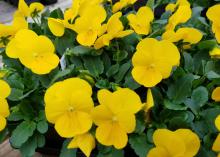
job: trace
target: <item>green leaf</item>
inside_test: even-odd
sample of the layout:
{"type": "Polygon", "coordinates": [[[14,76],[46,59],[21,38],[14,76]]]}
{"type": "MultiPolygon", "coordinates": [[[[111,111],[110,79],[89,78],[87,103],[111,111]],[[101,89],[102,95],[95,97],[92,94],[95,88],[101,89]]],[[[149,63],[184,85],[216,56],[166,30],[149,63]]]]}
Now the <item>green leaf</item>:
{"type": "Polygon", "coordinates": [[[7,137],[8,135],[8,131],[9,130],[5,129],[1,131],[0,132],[0,144],[5,141],[6,138],[9,138],[7,137]]]}
{"type": "Polygon", "coordinates": [[[164,100],[164,104],[167,109],[174,110],[186,110],[187,108],[185,105],[172,103],[172,102],[168,100],[164,100]]]}
{"type": "Polygon", "coordinates": [[[205,49],[210,50],[211,50],[217,45],[216,40],[204,40],[206,41],[202,41],[198,44],[198,48],[201,50],[205,49]]]}
{"type": "Polygon", "coordinates": [[[37,124],[37,130],[41,133],[43,134],[47,132],[48,130],[48,125],[47,121],[41,120],[43,121],[39,121],[37,124]]]}
{"type": "Polygon", "coordinates": [[[125,78],[125,84],[124,82],[123,86],[134,90],[142,86],[136,82],[131,75],[130,71],[125,78]]]}
{"type": "Polygon", "coordinates": [[[39,134],[36,134],[37,138],[37,144],[39,148],[41,148],[45,146],[46,142],[45,136],[41,134],[37,133],[39,134]]]}
{"type": "Polygon", "coordinates": [[[101,146],[100,145],[99,150],[97,157],[124,157],[124,150],[118,150],[112,147],[107,147],[101,146]]]}
{"type": "Polygon", "coordinates": [[[208,91],[205,87],[201,86],[199,87],[194,90],[193,89],[192,95],[192,99],[194,103],[194,104],[201,107],[205,105],[205,104],[208,100],[208,91]]]}
{"type": "Polygon", "coordinates": [[[147,138],[146,134],[136,135],[138,134],[132,134],[131,136],[130,134],[129,141],[129,142],[131,146],[134,150],[136,154],[140,157],[146,157],[147,153],[151,147],[150,144],[147,143],[147,138]]]}
{"type": "Polygon", "coordinates": [[[117,51],[113,56],[113,60],[117,62],[121,62],[123,60],[127,58],[128,54],[128,52],[124,50],[120,50],[122,51],[117,51]]]}
{"type": "Polygon", "coordinates": [[[130,68],[131,67],[131,63],[129,62],[127,63],[125,63],[122,65],[121,66],[119,69],[119,73],[118,71],[117,76],[116,74],[114,78],[116,82],[117,83],[121,82],[130,68]]]}
{"type": "Polygon", "coordinates": [[[119,68],[119,64],[114,64],[116,65],[112,65],[108,70],[106,74],[108,76],[106,77],[110,77],[114,75],[118,72],[119,68]]]}
{"type": "Polygon", "coordinates": [[[7,78],[7,82],[8,82],[11,88],[11,93],[9,97],[8,98],[9,100],[16,101],[20,100],[20,96],[21,97],[23,96],[24,86],[22,78],[17,74],[15,74],[17,73],[13,74],[7,78]]]}
{"type": "Polygon", "coordinates": [[[183,102],[185,101],[183,100],[186,100],[189,95],[191,95],[192,82],[194,79],[193,75],[192,74],[188,74],[180,78],[168,87],[168,89],[167,94],[170,99],[173,100],[174,103],[179,104],[183,102]]]}
{"type": "Polygon", "coordinates": [[[61,152],[59,156],[60,157],[76,157],[76,151],[78,150],[74,149],[68,149],[67,147],[71,140],[72,139],[69,139],[65,140],[62,147],[61,152]]]}
{"type": "Polygon", "coordinates": [[[7,117],[8,121],[16,121],[23,120],[24,119],[24,115],[19,111],[13,111],[15,112],[11,112],[8,118],[7,117]]]}
{"type": "Polygon", "coordinates": [[[31,121],[23,121],[22,123],[18,125],[14,131],[12,133],[12,137],[11,135],[10,141],[13,146],[13,147],[18,148],[22,146],[22,144],[24,144],[29,138],[30,137],[33,135],[34,131],[36,128],[36,123],[35,123],[31,121]]]}
{"type": "Polygon", "coordinates": [[[21,153],[23,157],[30,157],[34,155],[35,153],[35,151],[38,145],[37,144],[37,137],[35,136],[30,137],[23,145],[22,143],[22,145],[19,150],[20,150],[21,153]]]}
{"type": "Polygon", "coordinates": [[[184,58],[184,69],[188,71],[189,72],[193,72],[194,70],[194,68],[193,59],[189,53],[184,52],[183,54],[184,58]]]}
{"type": "Polygon", "coordinates": [[[148,0],[146,6],[151,7],[149,8],[154,9],[155,0],[148,0]]]}
{"type": "Polygon", "coordinates": [[[68,55],[81,56],[90,54],[90,53],[93,49],[89,47],[78,45],[80,46],[75,46],[74,48],[67,50],[66,55],[68,55]]]}
{"type": "Polygon", "coordinates": [[[93,76],[97,77],[104,72],[104,66],[103,62],[100,58],[99,56],[84,56],[83,59],[85,68],[89,70],[89,71],[93,76]]]}

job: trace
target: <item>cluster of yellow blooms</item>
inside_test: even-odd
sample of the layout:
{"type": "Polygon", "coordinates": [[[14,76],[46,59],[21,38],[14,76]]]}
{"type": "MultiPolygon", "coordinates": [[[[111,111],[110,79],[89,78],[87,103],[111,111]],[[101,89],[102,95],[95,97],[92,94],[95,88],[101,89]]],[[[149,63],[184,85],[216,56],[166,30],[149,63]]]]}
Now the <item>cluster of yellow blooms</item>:
{"type": "MultiPolygon", "coordinates": [[[[89,83],[79,78],[72,78],[57,82],[47,89],[44,100],[45,102],[45,111],[47,119],[50,123],[55,124],[55,128],[59,135],[66,138],[73,138],[67,148],[80,148],[86,156],[90,156],[91,151],[95,148],[95,139],[90,130],[94,124],[97,126],[95,136],[98,142],[107,146],[113,146],[118,149],[122,149],[127,145],[128,139],[128,134],[134,132],[136,125],[136,121],[135,114],[143,109],[147,112],[154,105],[152,93],[150,89],[148,90],[146,103],[142,103],[140,97],[133,90],[126,88],[119,88],[116,92],[111,92],[105,89],[99,90],[97,95],[99,104],[95,106],[92,97],[92,88],[89,83]]],[[[125,29],[120,19],[122,15],[121,9],[136,2],[136,0],[121,0],[112,6],[112,11],[113,15],[106,21],[107,13],[102,4],[104,0],[74,0],[72,7],[64,12],[64,19],[48,18],[48,25],[53,35],[60,37],[64,35],[66,29],[71,29],[77,33],[77,40],[80,45],[93,47],[99,49],[110,44],[111,40],[124,37],[133,33],[147,36],[151,30],[151,23],[154,17],[153,11],[147,6],[141,7],[136,14],[131,13],[126,15],[131,29],[125,29]]],[[[158,40],[153,38],[145,38],[140,41],[132,58],[132,62],[133,66],[132,73],[133,78],[140,84],[148,88],[153,87],[171,75],[172,69],[180,64],[180,53],[174,42],[182,41],[187,44],[185,48],[197,43],[201,40],[203,36],[201,32],[195,28],[183,27],[176,30],[177,26],[188,21],[191,17],[192,11],[190,7],[190,3],[186,0],[177,0],[176,4],[169,4],[165,9],[173,13],[168,21],[165,32],[162,36],[162,40],[158,40]]],[[[26,67],[30,69],[37,74],[48,74],[59,65],[59,58],[55,53],[55,48],[52,42],[48,37],[41,35],[37,35],[35,32],[28,29],[28,25],[25,18],[42,11],[44,7],[38,3],[34,3],[29,6],[23,0],[19,0],[19,10],[15,13],[12,25],[7,25],[0,24],[0,47],[6,47],[6,53],[8,57],[18,59],[26,67]]],[[[166,129],[157,129],[153,136],[155,147],[150,150],[148,157],[192,157],[196,155],[200,147],[200,141],[197,135],[190,130],[186,129],[180,129],[173,132],[166,129]]],[[[0,80],[0,131],[4,129],[6,125],[6,118],[9,114],[9,108],[6,99],[10,93],[10,89],[6,82],[0,80]]],[[[220,42],[220,4],[208,9],[207,16],[213,23],[212,28],[218,42],[220,42]]],[[[220,136],[218,136],[213,146],[213,151],[220,151],[220,136]]],[[[220,101],[220,89],[215,89],[212,96],[214,100],[220,101]]],[[[216,56],[220,55],[220,48],[215,48],[209,55],[216,56]]],[[[220,118],[216,118],[216,126],[220,131],[220,118]]]]}

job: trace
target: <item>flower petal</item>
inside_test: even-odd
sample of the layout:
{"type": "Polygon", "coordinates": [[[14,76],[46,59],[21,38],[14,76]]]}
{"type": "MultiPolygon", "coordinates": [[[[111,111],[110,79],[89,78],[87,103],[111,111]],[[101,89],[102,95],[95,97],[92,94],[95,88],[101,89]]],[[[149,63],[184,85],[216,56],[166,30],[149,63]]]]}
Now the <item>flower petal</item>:
{"type": "Polygon", "coordinates": [[[7,82],[6,82],[2,80],[0,80],[0,98],[6,98],[10,95],[11,91],[11,89],[7,82]]]}
{"type": "Polygon", "coordinates": [[[125,131],[123,131],[117,123],[105,123],[107,124],[100,125],[96,130],[96,137],[99,142],[104,145],[109,146],[113,145],[116,149],[120,149],[124,148],[127,144],[128,140],[128,137],[125,131]]]}
{"type": "Polygon", "coordinates": [[[214,89],[212,93],[212,99],[216,101],[216,102],[220,101],[220,87],[218,87],[214,89]]]}
{"type": "Polygon", "coordinates": [[[216,139],[213,144],[212,149],[214,151],[219,152],[220,150],[220,135],[219,133],[216,139]]]}
{"type": "Polygon", "coordinates": [[[166,151],[167,150],[162,147],[154,147],[156,148],[152,148],[148,153],[147,157],[170,157],[169,153],[166,151]]]}
{"type": "Polygon", "coordinates": [[[4,130],[6,126],[7,123],[5,118],[0,115],[0,132],[4,130]]]}
{"type": "Polygon", "coordinates": [[[186,151],[184,155],[185,156],[195,156],[198,152],[200,148],[200,140],[199,138],[195,133],[188,129],[179,129],[174,132],[184,141],[186,149],[186,151]]]}
{"type": "Polygon", "coordinates": [[[74,112],[67,112],[65,113],[61,116],[58,119],[55,123],[55,128],[59,135],[62,137],[68,138],[73,137],[77,135],[85,133],[89,131],[92,126],[92,120],[89,114],[84,112],[76,111],[72,111],[74,112]]]}
{"type": "Polygon", "coordinates": [[[48,26],[50,30],[53,34],[54,35],[60,37],[64,35],[65,30],[64,26],[63,21],[59,19],[49,18],[48,19],[48,26]]]}
{"type": "Polygon", "coordinates": [[[0,112],[0,116],[6,117],[5,118],[9,116],[10,113],[8,104],[6,99],[2,98],[0,98],[0,108],[1,108],[0,112]]]}

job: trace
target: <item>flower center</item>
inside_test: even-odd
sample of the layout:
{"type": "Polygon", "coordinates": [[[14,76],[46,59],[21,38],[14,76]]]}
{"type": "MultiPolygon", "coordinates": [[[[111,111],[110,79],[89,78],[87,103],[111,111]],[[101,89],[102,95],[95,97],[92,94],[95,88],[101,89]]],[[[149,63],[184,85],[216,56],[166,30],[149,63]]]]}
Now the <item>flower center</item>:
{"type": "Polygon", "coordinates": [[[149,64],[147,67],[148,70],[156,68],[154,67],[156,66],[152,63],[153,64],[149,64]]]}
{"type": "Polygon", "coordinates": [[[71,105],[68,110],[70,111],[68,112],[73,112],[74,110],[74,109],[71,105]]]}
{"type": "Polygon", "coordinates": [[[113,116],[112,119],[113,122],[119,121],[118,120],[117,116],[113,116]]]}

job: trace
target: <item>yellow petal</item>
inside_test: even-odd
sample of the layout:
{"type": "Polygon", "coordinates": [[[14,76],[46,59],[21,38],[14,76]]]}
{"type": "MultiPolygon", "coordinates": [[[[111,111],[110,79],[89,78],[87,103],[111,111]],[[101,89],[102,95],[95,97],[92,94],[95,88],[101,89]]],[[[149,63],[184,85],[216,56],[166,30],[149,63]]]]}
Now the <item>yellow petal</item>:
{"type": "Polygon", "coordinates": [[[90,112],[94,106],[94,104],[90,94],[83,91],[75,91],[77,92],[72,92],[71,100],[71,104],[73,105],[71,105],[75,110],[85,112],[90,113],[90,112]]]}
{"type": "Polygon", "coordinates": [[[179,156],[183,155],[186,150],[184,141],[177,135],[173,132],[166,129],[158,129],[154,132],[153,136],[153,140],[156,147],[162,147],[166,149],[169,152],[170,156],[179,156]]]}
{"type": "Polygon", "coordinates": [[[30,14],[34,13],[35,12],[39,12],[43,11],[44,7],[45,6],[40,3],[36,2],[33,3],[31,3],[29,7],[30,14]]]}
{"type": "Polygon", "coordinates": [[[92,126],[92,119],[88,113],[77,111],[72,111],[74,112],[69,112],[65,113],[61,116],[58,119],[55,123],[55,128],[59,135],[62,137],[68,138],[73,137],[76,135],[82,134],[88,132],[92,126]]]}
{"type": "Polygon", "coordinates": [[[220,115],[218,115],[215,120],[215,125],[218,130],[220,130],[220,115]]]}
{"type": "Polygon", "coordinates": [[[86,46],[92,46],[97,38],[98,35],[97,32],[96,32],[92,30],[88,30],[88,31],[81,33],[80,32],[77,36],[77,40],[81,45],[86,46]]]}
{"type": "Polygon", "coordinates": [[[167,5],[165,9],[167,11],[169,11],[174,12],[176,7],[176,4],[173,4],[171,3],[167,5]]]}
{"type": "Polygon", "coordinates": [[[152,108],[154,106],[154,102],[152,93],[150,87],[147,92],[147,98],[146,103],[145,112],[148,112],[150,108],[152,108]]]}
{"type": "Polygon", "coordinates": [[[22,29],[16,33],[15,38],[11,40],[8,44],[6,48],[6,53],[8,57],[13,58],[19,58],[21,54],[22,56],[31,54],[26,52],[32,52],[33,48],[38,47],[40,46],[38,45],[36,46],[37,41],[36,38],[38,37],[36,33],[33,31],[25,29],[22,29]]]}
{"type": "Polygon", "coordinates": [[[220,4],[216,4],[218,5],[215,5],[209,8],[206,14],[206,16],[209,17],[207,18],[213,22],[220,23],[219,17],[220,13],[220,4]]]}
{"type": "Polygon", "coordinates": [[[202,39],[203,35],[200,31],[194,28],[184,27],[186,28],[182,28],[178,29],[176,33],[178,34],[182,34],[182,36],[183,42],[187,42],[191,44],[195,44],[197,43],[202,39]]]}
{"type": "Polygon", "coordinates": [[[116,149],[120,149],[124,148],[127,144],[128,140],[128,137],[125,131],[123,131],[117,123],[105,123],[107,124],[100,125],[96,130],[96,137],[99,142],[100,143],[106,146],[111,146],[113,145],[116,149]]]}
{"type": "Polygon", "coordinates": [[[6,99],[2,98],[0,98],[0,108],[1,108],[0,112],[0,116],[6,117],[5,118],[9,116],[10,113],[8,104],[6,99]]]}
{"type": "Polygon", "coordinates": [[[169,31],[164,32],[162,36],[163,41],[164,40],[167,40],[171,42],[177,42],[181,40],[182,38],[182,34],[178,34],[172,30],[167,30],[169,31]]]}
{"type": "Polygon", "coordinates": [[[153,87],[159,83],[162,79],[162,74],[158,71],[155,69],[149,69],[151,68],[147,69],[146,67],[141,67],[142,66],[138,67],[134,67],[132,71],[132,75],[135,80],[136,81],[140,84],[145,86],[146,87],[153,87]]]}
{"type": "Polygon", "coordinates": [[[123,7],[121,2],[120,1],[118,2],[113,5],[112,12],[115,13],[122,9],[123,7]]]}
{"type": "Polygon", "coordinates": [[[91,114],[94,122],[97,126],[105,124],[106,122],[110,122],[112,121],[112,117],[114,116],[113,114],[106,105],[100,105],[96,106],[92,111],[91,114]]]}
{"type": "Polygon", "coordinates": [[[87,156],[85,157],[89,157],[92,151],[95,147],[95,140],[93,136],[89,133],[87,133],[85,134],[79,135],[74,138],[70,143],[68,146],[68,148],[75,148],[79,147],[82,152],[87,156]]]}
{"type": "Polygon", "coordinates": [[[29,8],[25,1],[23,0],[19,0],[18,9],[22,14],[26,17],[30,16],[30,13],[29,8]]]}
{"type": "Polygon", "coordinates": [[[129,35],[133,33],[133,30],[124,30],[126,31],[121,31],[116,34],[115,37],[118,38],[122,38],[129,35]]]}
{"type": "Polygon", "coordinates": [[[113,14],[108,21],[107,26],[107,32],[112,35],[113,35],[113,36],[117,34],[118,32],[123,31],[124,27],[122,23],[119,18],[123,15],[122,14],[121,12],[116,12],[118,13],[113,14]]]}
{"type": "Polygon", "coordinates": [[[113,93],[109,92],[110,91],[104,89],[99,91],[98,94],[98,99],[100,103],[100,104],[108,106],[109,109],[115,114],[122,113],[122,112],[130,114],[134,114],[138,112],[142,107],[142,104],[139,96],[133,91],[127,88],[121,88],[113,93]]]}
{"type": "MultiPolygon", "coordinates": [[[[212,59],[213,58],[220,58],[220,48],[216,47],[214,49],[209,52],[209,53],[212,59]]],[[[214,99],[213,98],[213,100],[214,100],[214,99]]]]}
{"type": "Polygon", "coordinates": [[[219,133],[216,139],[213,144],[212,149],[214,151],[219,152],[220,150],[220,135],[219,133]]]}
{"type": "Polygon", "coordinates": [[[99,30],[98,35],[99,37],[103,35],[105,32],[106,34],[107,28],[107,24],[103,24],[99,30]]]}
{"type": "Polygon", "coordinates": [[[190,18],[192,14],[192,10],[191,10],[190,6],[186,5],[182,5],[184,6],[179,6],[179,7],[175,13],[169,18],[168,27],[167,25],[166,30],[174,30],[177,25],[183,23],[187,22],[190,18]]]}
{"type": "Polygon", "coordinates": [[[64,25],[62,21],[63,20],[51,18],[48,18],[48,26],[50,30],[53,34],[53,35],[58,36],[58,37],[63,36],[63,35],[65,31],[64,25]]]}
{"type": "Polygon", "coordinates": [[[184,156],[195,156],[198,152],[200,148],[200,140],[198,136],[190,130],[188,129],[179,129],[174,132],[184,141],[186,149],[184,156]]]}
{"type": "Polygon", "coordinates": [[[127,133],[131,133],[134,132],[134,131],[136,127],[136,122],[135,115],[133,114],[129,114],[125,112],[123,113],[121,113],[117,115],[117,119],[119,124],[121,128],[125,130],[127,133]]]}
{"type": "MultiPolygon", "coordinates": [[[[212,93],[212,99],[216,101],[216,102],[220,101],[220,87],[218,87],[214,89],[212,93]]],[[[217,51],[215,49],[212,51],[217,51]]]]}
{"type": "Polygon", "coordinates": [[[167,152],[167,150],[165,148],[161,147],[154,147],[156,148],[152,148],[148,153],[147,157],[170,157],[169,152],[167,152]]]}
{"type": "Polygon", "coordinates": [[[77,9],[70,8],[68,9],[64,12],[64,19],[67,21],[71,20],[72,22],[73,18],[74,20],[77,15],[78,14],[77,9]]]}
{"type": "Polygon", "coordinates": [[[10,95],[11,91],[11,89],[7,82],[6,82],[2,80],[0,80],[0,98],[6,98],[10,95]]]}
{"type": "Polygon", "coordinates": [[[4,130],[6,126],[6,122],[7,123],[5,118],[0,115],[0,132],[4,130]]]}
{"type": "Polygon", "coordinates": [[[215,37],[218,43],[220,43],[220,25],[215,23],[214,21],[212,25],[212,30],[215,35],[215,37]]]}

